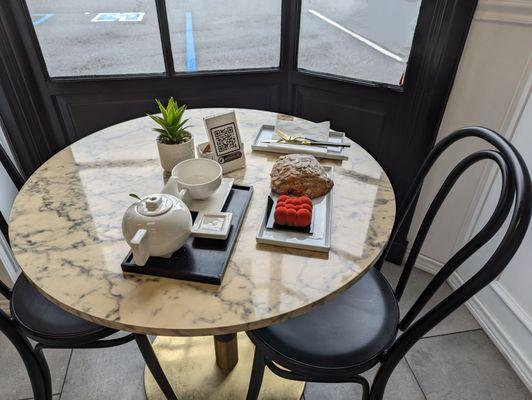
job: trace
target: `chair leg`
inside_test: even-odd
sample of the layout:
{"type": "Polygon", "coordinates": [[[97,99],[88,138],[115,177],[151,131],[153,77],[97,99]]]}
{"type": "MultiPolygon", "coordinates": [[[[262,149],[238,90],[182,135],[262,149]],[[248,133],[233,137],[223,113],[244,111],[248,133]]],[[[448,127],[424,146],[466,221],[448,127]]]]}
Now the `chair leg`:
{"type": "Polygon", "coordinates": [[[43,352],[44,346],[41,344],[37,344],[35,347],[35,353],[41,369],[45,385],[46,393],[46,398],[52,400],[52,383],[50,370],[47,362],[43,352]]]}
{"type": "Polygon", "coordinates": [[[388,365],[382,365],[379,369],[376,374],[372,384],[369,396],[369,400],[383,400],[385,391],[388,381],[395,366],[391,367],[388,365]]]}
{"type": "Polygon", "coordinates": [[[259,395],[263,379],[264,372],[265,368],[265,362],[263,354],[256,348],[254,354],[252,370],[250,381],[246,398],[246,400],[257,400],[259,395]]]}
{"type": "Polygon", "coordinates": [[[368,382],[364,380],[365,381],[361,382],[360,383],[362,387],[362,400],[368,400],[369,398],[369,386],[368,382]]]}
{"type": "Polygon", "coordinates": [[[142,355],[149,369],[166,398],[168,400],[177,400],[177,397],[168,381],[152,347],[150,342],[146,335],[135,334],[135,339],[142,355]]]}

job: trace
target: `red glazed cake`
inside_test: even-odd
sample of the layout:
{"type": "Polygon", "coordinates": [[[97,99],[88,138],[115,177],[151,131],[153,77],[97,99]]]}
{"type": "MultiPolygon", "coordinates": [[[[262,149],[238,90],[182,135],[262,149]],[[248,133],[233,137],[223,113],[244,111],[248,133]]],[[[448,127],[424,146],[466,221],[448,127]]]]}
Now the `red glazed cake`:
{"type": "Polygon", "coordinates": [[[312,219],[312,212],[313,206],[312,201],[308,196],[292,197],[285,195],[279,197],[275,207],[274,216],[275,223],[279,225],[302,228],[308,227],[311,223],[312,219]]]}

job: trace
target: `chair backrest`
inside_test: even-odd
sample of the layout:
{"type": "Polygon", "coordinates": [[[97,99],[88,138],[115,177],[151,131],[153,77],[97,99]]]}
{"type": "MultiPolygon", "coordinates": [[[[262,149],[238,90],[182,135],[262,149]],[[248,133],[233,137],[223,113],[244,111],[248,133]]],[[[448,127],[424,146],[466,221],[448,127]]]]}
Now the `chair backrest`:
{"type": "MultiPolygon", "coordinates": [[[[16,167],[3,147],[0,144],[0,161],[3,167],[6,171],[11,180],[17,189],[20,190],[23,185],[25,181],[23,177],[16,167]]],[[[8,231],[7,216],[4,216],[0,211],[0,227],[3,235],[8,243],[9,243],[8,231]]]]}
{"type": "MultiPolygon", "coordinates": [[[[11,160],[4,148],[0,144],[0,161],[3,167],[9,176],[16,188],[20,190],[24,183],[24,179],[11,160]]],[[[6,241],[9,245],[9,243],[7,216],[4,216],[0,210],[0,229],[6,241]]],[[[11,297],[11,291],[7,285],[0,281],[0,294],[4,295],[7,299],[11,297]]],[[[5,193],[5,191],[0,188],[0,193],[5,193]]]]}
{"type": "Polygon", "coordinates": [[[496,163],[501,173],[502,181],[501,193],[495,210],[482,229],[455,253],[433,278],[417,300],[401,320],[400,327],[403,332],[389,350],[381,366],[378,375],[380,381],[387,379],[399,361],[413,345],[419,339],[445,318],[492,281],[504,270],[523,240],[531,218],[532,200],[530,176],[524,161],[513,145],[494,131],[480,127],[466,127],[455,132],[438,142],[425,161],[408,192],[406,199],[400,209],[398,222],[394,228],[391,239],[384,253],[386,255],[396,234],[409,211],[412,207],[428,172],[442,153],[454,143],[465,138],[474,137],[482,139],[493,146],[494,150],[484,150],[473,153],[457,164],[445,181],[428,209],[417,234],[395,291],[396,297],[401,298],[418,255],[432,223],[443,202],[458,179],[468,168],[479,161],[489,159],[496,163]],[[417,320],[413,322],[430,299],[452,273],[496,234],[507,219],[513,205],[513,211],[504,235],[497,248],[475,275],[417,320]]]}

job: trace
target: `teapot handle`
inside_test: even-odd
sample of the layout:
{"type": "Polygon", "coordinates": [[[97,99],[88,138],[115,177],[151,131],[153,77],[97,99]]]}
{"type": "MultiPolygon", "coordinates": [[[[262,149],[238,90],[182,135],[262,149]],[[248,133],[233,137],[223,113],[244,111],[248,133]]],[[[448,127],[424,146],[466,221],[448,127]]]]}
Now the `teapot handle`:
{"type": "Polygon", "coordinates": [[[148,231],[145,229],[139,229],[135,234],[131,240],[130,245],[133,253],[135,264],[139,266],[144,266],[146,263],[150,255],[148,249],[148,245],[147,241],[148,231]]]}

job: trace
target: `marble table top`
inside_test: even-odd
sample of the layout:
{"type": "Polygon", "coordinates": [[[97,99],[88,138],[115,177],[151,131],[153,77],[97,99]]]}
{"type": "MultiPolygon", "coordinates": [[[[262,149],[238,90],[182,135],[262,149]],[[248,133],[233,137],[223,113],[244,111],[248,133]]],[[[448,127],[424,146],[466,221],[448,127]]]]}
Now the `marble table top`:
{"type": "MultiPolygon", "coordinates": [[[[129,249],[122,236],[121,227],[122,215],[133,200],[127,195],[132,192],[144,195],[160,192],[165,177],[158,159],[152,121],[145,116],[103,129],[69,146],[52,157],[31,176],[16,198],[10,217],[9,234],[14,254],[24,273],[45,296],[69,312],[108,327],[139,333],[174,336],[189,336],[223,334],[263,327],[306,312],[331,298],[355,283],[376,260],[388,240],[395,218],[395,197],[390,181],[378,163],[363,149],[354,142],[349,150],[349,161],[322,160],[323,164],[334,166],[334,202],[331,250],[329,254],[257,244],[255,238],[261,222],[270,189],[270,170],[278,154],[251,151],[250,144],[262,124],[275,124],[276,113],[238,109],[236,113],[246,152],[247,167],[226,175],[235,178],[235,184],[254,185],[254,194],[221,286],[215,286],[156,277],[122,273],[120,264],[129,249]]],[[[187,111],[196,144],[206,140],[203,117],[229,111],[224,109],[196,109],[187,111]]]]}

